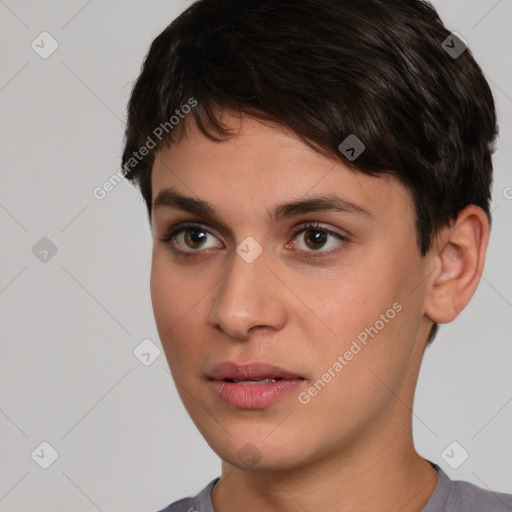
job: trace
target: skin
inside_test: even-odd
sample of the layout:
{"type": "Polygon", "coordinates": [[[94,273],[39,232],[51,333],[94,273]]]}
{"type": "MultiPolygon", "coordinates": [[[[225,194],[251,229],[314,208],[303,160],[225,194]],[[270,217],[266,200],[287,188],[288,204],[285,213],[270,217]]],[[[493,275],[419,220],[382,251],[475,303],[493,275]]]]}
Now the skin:
{"type": "Polygon", "coordinates": [[[152,198],[169,186],[185,195],[208,201],[219,212],[215,219],[164,207],[154,208],[151,218],[154,237],[151,276],[151,293],[156,323],[164,351],[181,399],[198,429],[222,461],[222,477],[211,493],[216,512],[267,510],[271,511],[421,511],[437,485],[436,470],[415,451],[412,438],[412,406],[419,369],[432,321],[450,323],[472,298],[483,269],[489,233],[487,217],[481,209],[470,204],[455,221],[439,232],[431,251],[423,258],[417,246],[411,195],[394,177],[369,177],[312,150],[286,128],[221,111],[221,120],[237,134],[221,143],[213,142],[200,133],[194,123],[187,124],[185,136],[157,153],[152,172],[152,198]],[[224,404],[211,392],[206,375],[217,364],[224,361],[272,363],[305,378],[301,393],[315,383],[351,345],[352,341],[397,302],[403,307],[308,404],[301,404],[295,392],[260,410],[239,409],[224,404]],[[267,215],[277,204],[319,194],[335,194],[363,206],[373,216],[331,211],[310,212],[273,222],[267,215]],[[175,246],[195,254],[185,259],[176,255],[161,239],[171,227],[187,221],[199,223],[209,233],[202,245],[188,245],[184,236],[175,237],[175,246]],[[324,244],[310,245],[316,239],[306,231],[296,232],[307,221],[317,221],[323,228],[347,237],[346,243],[328,235],[324,244]],[[264,250],[250,265],[236,253],[237,246],[250,235],[264,250]],[[320,253],[332,248],[339,249],[329,255],[320,253]]]}

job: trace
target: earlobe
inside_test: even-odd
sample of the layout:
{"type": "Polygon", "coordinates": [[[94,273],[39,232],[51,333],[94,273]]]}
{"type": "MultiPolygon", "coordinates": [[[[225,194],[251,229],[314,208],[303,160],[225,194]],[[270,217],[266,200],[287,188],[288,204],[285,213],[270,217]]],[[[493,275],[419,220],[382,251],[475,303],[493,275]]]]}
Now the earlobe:
{"type": "Polygon", "coordinates": [[[474,205],[469,205],[460,212],[456,221],[439,233],[436,242],[433,255],[436,267],[432,275],[427,293],[425,312],[426,316],[434,322],[441,324],[453,321],[470,301],[479,283],[485,262],[485,257],[489,236],[489,222],[486,214],[482,209],[474,205]]]}

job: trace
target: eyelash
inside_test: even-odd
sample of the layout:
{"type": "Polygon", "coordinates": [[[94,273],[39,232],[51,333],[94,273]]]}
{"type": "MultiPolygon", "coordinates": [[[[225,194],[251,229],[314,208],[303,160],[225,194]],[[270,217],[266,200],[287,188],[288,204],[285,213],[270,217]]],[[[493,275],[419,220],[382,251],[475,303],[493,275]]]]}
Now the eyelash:
{"type": "MultiPolygon", "coordinates": [[[[172,243],[174,238],[181,232],[195,229],[204,231],[211,234],[203,225],[196,223],[183,223],[171,228],[164,236],[158,239],[165,245],[168,246],[173,253],[184,258],[196,256],[196,253],[201,253],[200,249],[197,250],[185,251],[176,248],[172,243]]],[[[348,239],[340,234],[327,229],[323,227],[317,222],[307,222],[294,232],[293,239],[297,238],[300,233],[307,231],[321,231],[343,242],[339,245],[345,245],[348,241],[348,239]]],[[[305,254],[301,256],[306,259],[316,258],[329,255],[339,250],[339,246],[337,247],[323,251],[307,251],[299,250],[305,254]]]]}

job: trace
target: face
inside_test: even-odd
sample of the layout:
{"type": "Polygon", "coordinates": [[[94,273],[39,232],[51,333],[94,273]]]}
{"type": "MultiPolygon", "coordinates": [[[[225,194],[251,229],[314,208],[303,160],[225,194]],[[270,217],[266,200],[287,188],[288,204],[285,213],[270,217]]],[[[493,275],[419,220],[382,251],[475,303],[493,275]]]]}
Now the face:
{"type": "Polygon", "coordinates": [[[152,173],[154,243],[151,274],[151,296],[158,331],[173,378],[186,409],[208,443],[223,460],[240,468],[283,469],[297,467],[352,450],[371,450],[387,438],[390,443],[410,420],[410,410],[403,404],[411,400],[430,324],[424,315],[426,262],[417,248],[411,194],[393,178],[369,177],[350,169],[340,161],[320,155],[282,127],[263,125],[247,116],[236,117],[224,111],[222,121],[236,130],[236,135],[218,144],[208,139],[191,123],[184,138],[157,153],[152,173]]]}

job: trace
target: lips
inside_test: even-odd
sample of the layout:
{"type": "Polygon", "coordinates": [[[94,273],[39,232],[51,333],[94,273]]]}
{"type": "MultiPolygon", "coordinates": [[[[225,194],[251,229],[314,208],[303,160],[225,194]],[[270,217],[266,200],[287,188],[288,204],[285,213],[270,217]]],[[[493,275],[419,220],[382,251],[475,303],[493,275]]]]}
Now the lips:
{"type": "Polygon", "coordinates": [[[231,407],[241,409],[262,409],[271,405],[275,402],[301,389],[305,384],[305,378],[280,367],[264,363],[254,363],[242,365],[230,362],[225,362],[214,367],[209,375],[210,383],[210,388],[217,398],[231,407]]]}
{"type": "Polygon", "coordinates": [[[264,363],[237,364],[232,362],[225,362],[215,366],[212,370],[209,376],[211,380],[232,382],[251,381],[270,381],[303,379],[304,378],[285,369],[270,364],[264,363]]]}

